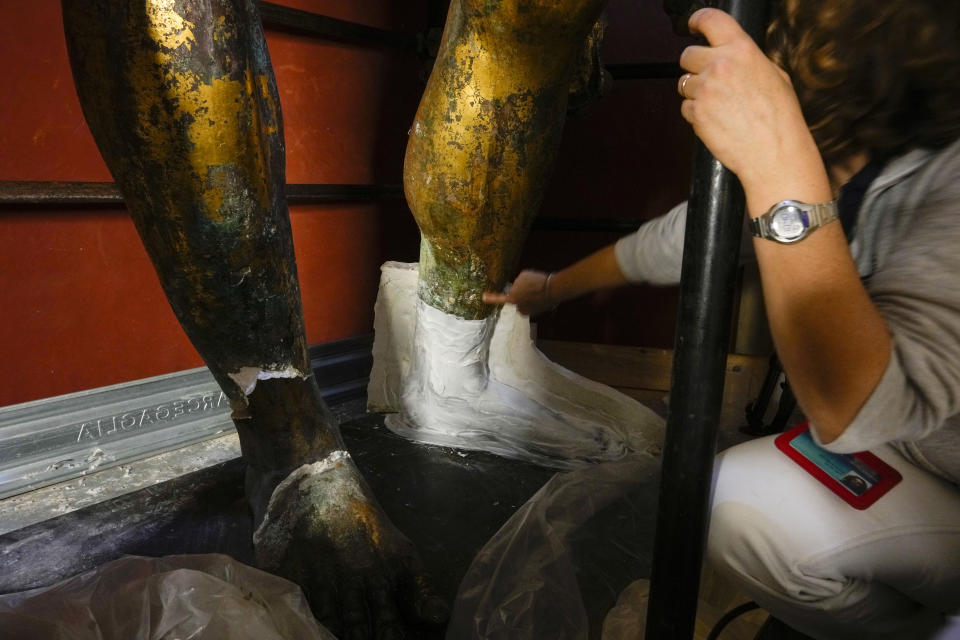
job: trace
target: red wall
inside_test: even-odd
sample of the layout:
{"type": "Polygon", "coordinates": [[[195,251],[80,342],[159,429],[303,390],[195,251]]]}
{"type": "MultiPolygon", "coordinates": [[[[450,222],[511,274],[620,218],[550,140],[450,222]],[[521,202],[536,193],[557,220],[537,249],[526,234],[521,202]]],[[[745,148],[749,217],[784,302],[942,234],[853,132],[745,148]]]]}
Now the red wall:
{"type": "MultiPolygon", "coordinates": [[[[0,406],[200,366],[201,360],[187,340],[165,300],[156,276],[124,209],[20,210],[0,209],[0,353],[0,406]]],[[[406,132],[421,93],[418,59],[392,51],[351,46],[269,31],[268,43],[277,79],[285,125],[288,183],[399,183],[406,132]]],[[[0,113],[0,180],[111,181],[86,125],[73,87],[65,48],[59,1],[40,0],[32,3],[0,3],[0,64],[6,71],[0,113]]],[[[293,207],[291,211],[308,338],[310,344],[370,332],[379,264],[388,257],[416,260],[416,230],[407,210],[399,203],[293,207]]],[[[289,0],[286,5],[395,30],[419,31],[425,24],[424,3],[387,0],[289,0]]]]}
{"type": "MultiPolygon", "coordinates": [[[[0,215],[0,406],[194,367],[202,364],[174,318],[124,209],[2,209],[0,215]]],[[[358,47],[268,31],[268,42],[282,102],[289,183],[399,183],[406,135],[422,88],[419,60],[393,51],[358,47]]],[[[650,218],[685,196],[690,155],[690,132],[679,118],[674,80],[618,82],[613,93],[580,118],[569,121],[554,179],[545,197],[543,215],[650,218]]],[[[82,117],[67,61],[58,1],[39,0],[31,3],[0,3],[0,65],[5,70],[0,112],[0,180],[111,181],[82,117]]],[[[291,213],[310,344],[371,332],[379,263],[386,259],[416,261],[417,230],[403,203],[292,207],[291,213]]],[[[541,322],[541,336],[656,346],[672,344],[674,293],[635,289],[592,297],[566,306],[541,322]]],[[[681,47],[656,2],[611,1],[606,62],[638,62],[676,59],[681,47]]],[[[286,5],[389,29],[419,33],[426,25],[425,1],[402,0],[284,0],[286,5]]],[[[615,239],[611,234],[534,232],[520,266],[556,268],[615,239]]]]}

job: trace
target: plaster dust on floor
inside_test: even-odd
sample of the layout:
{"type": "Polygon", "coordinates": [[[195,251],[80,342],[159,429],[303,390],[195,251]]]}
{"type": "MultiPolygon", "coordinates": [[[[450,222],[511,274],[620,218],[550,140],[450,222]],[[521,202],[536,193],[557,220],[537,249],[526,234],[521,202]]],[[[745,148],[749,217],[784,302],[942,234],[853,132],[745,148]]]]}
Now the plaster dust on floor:
{"type": "Polygon", "coordinates": [[[94,454],[88,457],[88,473],[78,478],[0,500],[0,535],[113,498],[133,492],[240,456],[239,440],[235,432],[127,464],[103,470],[96,470],[102,459],[94,454]]]}

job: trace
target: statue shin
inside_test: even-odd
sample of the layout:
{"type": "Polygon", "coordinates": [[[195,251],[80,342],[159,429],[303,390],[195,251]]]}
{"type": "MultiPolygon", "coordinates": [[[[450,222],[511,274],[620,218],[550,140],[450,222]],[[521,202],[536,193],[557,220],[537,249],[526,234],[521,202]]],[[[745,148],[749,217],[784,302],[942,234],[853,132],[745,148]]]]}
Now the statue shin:
{"type": "Polygon", "coordinates": [[[169,301],[182,326],[230,400],[247,468],[247,492],[256,522],[255,549],[259,565],[301,584],[316,614],[333,632],[351,637],[401,637],[401,610],[420,620],[439,623],[446,617],[446,605],[431,592],[411,544],[387,519],[346,452],[335,421],[324,404],[309,367],[290,225],[284,194],[285,178],[283,136],[279,100],[256,4],[253,0],[194,1],[190,0],[63,0],[64,23],[73,73],[84,114],[100,150],[121,191],[169,301]]]}

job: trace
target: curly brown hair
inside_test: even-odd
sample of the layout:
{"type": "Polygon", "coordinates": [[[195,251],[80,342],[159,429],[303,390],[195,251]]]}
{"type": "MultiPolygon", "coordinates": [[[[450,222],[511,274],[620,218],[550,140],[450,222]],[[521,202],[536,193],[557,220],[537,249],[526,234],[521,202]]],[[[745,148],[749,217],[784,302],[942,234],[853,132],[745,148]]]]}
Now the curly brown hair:
{"type": "Polygon", "coordinates": [[[960,2],[956,0],[781,0],[767,34],[767,52],[772,59],[790,74],[809,127],[828,166],[862,152],[875,159],[884,159],[913,147],[942,148],[960,136],[960,2]]]}

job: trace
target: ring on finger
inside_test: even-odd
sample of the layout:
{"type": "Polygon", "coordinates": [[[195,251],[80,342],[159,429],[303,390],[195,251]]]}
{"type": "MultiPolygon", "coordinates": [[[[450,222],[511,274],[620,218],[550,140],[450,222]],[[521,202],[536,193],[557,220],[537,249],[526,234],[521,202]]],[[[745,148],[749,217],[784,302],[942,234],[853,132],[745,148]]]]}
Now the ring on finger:
{"type": "Polygon", "coordinates": [[[678,88],[678,92],[681,97],[685,99],[689,99],[685,92],[685,85],[692,75],[691,73],[686,73],[681,77],[678,88]]]}

